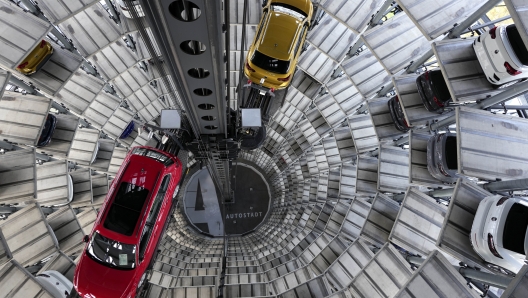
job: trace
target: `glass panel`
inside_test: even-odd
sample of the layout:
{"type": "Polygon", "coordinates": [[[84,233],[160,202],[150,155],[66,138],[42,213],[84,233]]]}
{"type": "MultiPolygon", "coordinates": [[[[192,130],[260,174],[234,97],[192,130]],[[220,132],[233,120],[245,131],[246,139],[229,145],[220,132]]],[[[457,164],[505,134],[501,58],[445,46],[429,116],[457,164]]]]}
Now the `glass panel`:
{"type": "Polygon", "coordinates": [[[105,237],[96,232],[95,232],[93,237],[89,244],[87,251],[88,256],[89,256],[96,261],[108,267],[116,267],[120,269],[131,269],[135,268],[135,257],[136,249],[135,245],[125,244],[105,237]]]}
{"type": "Polygon", "coordinates": [[[132,235],[139,218],[142,209],[149,194],[149,190],[127,182],[122,182],[111,206],[109,210],[103,226],[108,229],[121,234],[128,236],[132,235]]]}

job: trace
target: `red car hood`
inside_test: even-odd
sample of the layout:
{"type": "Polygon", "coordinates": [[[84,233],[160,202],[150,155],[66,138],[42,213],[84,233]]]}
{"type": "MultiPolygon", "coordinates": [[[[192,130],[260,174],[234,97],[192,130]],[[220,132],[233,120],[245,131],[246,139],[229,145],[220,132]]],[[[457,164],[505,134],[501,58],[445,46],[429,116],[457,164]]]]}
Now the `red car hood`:
{"type": "Polygon", "coordinates": [[[107,267],[93,260],[89,256],[84,255],[79,262],[76,269],[76,273],[74,277],[74,285],[81,298],[102,298],[106,297],[110,298],[127,297],[127,288],[133,289],[131,285],[133,283],[135,274],[138,269],[128,270],[120,270],[107,267]]]}

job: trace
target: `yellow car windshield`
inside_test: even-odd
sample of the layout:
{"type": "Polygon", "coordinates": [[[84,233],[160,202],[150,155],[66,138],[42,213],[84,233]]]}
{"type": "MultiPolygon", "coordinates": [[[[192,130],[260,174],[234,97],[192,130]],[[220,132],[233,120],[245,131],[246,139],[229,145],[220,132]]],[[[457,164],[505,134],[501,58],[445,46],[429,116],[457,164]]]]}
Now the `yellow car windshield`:
{"type": "Polygon", "coordinates": [[[300,10],[292,6],[285,4],[277,3],[275,3],[271,5],[271,10],[275,12],[279,12],[280,13],[289,15],[297,19],[302,22],[307,18],[306,14],[300,10]]]}

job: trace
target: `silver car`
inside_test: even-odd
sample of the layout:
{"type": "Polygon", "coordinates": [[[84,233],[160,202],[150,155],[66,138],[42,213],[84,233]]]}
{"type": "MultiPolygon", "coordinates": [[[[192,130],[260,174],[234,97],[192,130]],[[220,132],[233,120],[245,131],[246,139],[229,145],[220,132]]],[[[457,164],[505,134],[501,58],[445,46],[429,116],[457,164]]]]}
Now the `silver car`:
{"type": "Polygon", "coordinates": [[[456,134],[449,133],[438,134],[431,137],[428,142],[427,149],[427,167],[430,174],[435,178],[446,183],[455,183],[460,175],[458,173],[457,149],[456,134]]]}

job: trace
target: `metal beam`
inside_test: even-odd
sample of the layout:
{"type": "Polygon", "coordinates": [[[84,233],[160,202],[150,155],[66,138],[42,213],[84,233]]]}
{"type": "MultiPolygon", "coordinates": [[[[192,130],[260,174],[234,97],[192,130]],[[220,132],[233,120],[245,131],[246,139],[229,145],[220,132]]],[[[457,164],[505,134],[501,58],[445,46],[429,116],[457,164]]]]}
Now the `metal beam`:
{"type": "Polygon", "coordinates": [[[503,181],[491,182],[483,185],[483,188],[491,192],[497,192],[514,191],[527,190],[528,188],[528,178],[524,178],[524,179],[513,180],[503,181]]]}

